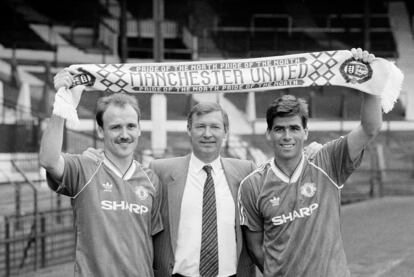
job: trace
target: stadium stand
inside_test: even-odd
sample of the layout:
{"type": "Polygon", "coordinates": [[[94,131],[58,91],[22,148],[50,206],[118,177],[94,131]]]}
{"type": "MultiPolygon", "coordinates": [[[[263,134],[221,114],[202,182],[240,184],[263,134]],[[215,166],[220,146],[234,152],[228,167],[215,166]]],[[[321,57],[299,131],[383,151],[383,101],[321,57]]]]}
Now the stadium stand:
{"type": "MultiPolygon", "coordinates": [[[[352,45],[363,45],[364,34],[363,27],[364,10],[363,3],[355,1],[350,4],[335,4],[324,1],[284,1],[280,2],[258,1],[251,4],[247,1],[220,1],[214,5],[217,25],[210,30],[212,36],[226,57],[243,57],[281,54],[291,52],[304,52],[348,48],[352,45]],[[238,6],[238,11],[234,12],[234,6],[238,6]]],[[[383,2],[371,1],[370,24],[371,50],[384,57],[396,57],[395,46],[390,28],[386,9],[383,2]]]]}
{"type": "Polygon", "coordinates": [[[95,28],[102,17],[109,16],[107,10],[101,5],[99,0],[81,1],[83,0],[68,0],[52,1],[32,0],[30,1],[22,1],[25,5],[29,5],[32,9],[37,11],[47,18],[48,22],[36,22],[39,23],[47,23],[55,25],[62,25],[82,27],[90,27],[95,28]]]}
{"type": "Polygon", "coordinates": [[[31,49],[38,50],[45,50],[52,51],[53,47],[41,39],[36,33],[32,31],[22,15],[17,12],[16,8],[17,7],[6,1],[0,1],[0,44],[7,48],[31,49]]]}
{"type": "Polygon", "coordinates": [[[68,42],[82,50],[89,52],[96,52],[100,53],[109,50],[106,45],[99,41],[99,30],[101,19],[110,16],[107,10],[102,6],[98,0],[90,1],[82,1],[78,0],[72,1],[36,1],[26,1],[25,6],[43,16],[37,18],[29,17],[31,19],[31,23],[40,24],[46,24],[49,26],[69,26],[71,30],[70,33],[62,35],[68,42]]]}
{"type": "MultiPolygon", "coordinates": [[[[128,54],[129,58],[134,59],[140,58],[143,59],[153,59],[153,38],[128,37],[128,54]]],[[[187,48],[182,41],[181,38],[165,38],[164,41],[164,48],[165,46],[164,55],[164,59],[175,60],[190,60],[192,56],[192,51],[187,48]]]]}
{"type": "MultiPolygon", "coordinates": [[[[192,59],[194,50],[191,42],[187,42],[185,33],[189,34],[187,29],[188,23],[188,17],[181,15],[188,14],[189,4],[185,1],[165,1],[164,6],[164,16],[165,20],[164,27],[164,58],[175,60],[187,60],[192,59]]],[[[152,5],[152,1],[127,1],[126,4],[129,15],[128,26],[128,56],[132,59],[153,59],[153,44],[152,5]]]]}

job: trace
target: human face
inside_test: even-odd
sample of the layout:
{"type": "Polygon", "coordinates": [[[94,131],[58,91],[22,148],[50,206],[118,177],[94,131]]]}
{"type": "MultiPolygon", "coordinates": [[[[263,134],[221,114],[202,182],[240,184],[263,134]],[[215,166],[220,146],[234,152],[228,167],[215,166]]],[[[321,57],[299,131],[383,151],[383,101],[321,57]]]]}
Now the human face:
{"type": "Polygon", "coordinates": [[[188,127],[187,133],[190,137],[194,155],[201,160],[206,163],[212,162],[214,160],[219,156],[222,145],[227,133],[225,130],[224,126],[222,113],[219,111],[215,111],[200,115],[192,114],[192,125],[188,127]]]}
{"type": "Polygon", "coordinates": [[[267,131],[266,137],[271,143],[274,151],[275,159],[281,162],[289,162],[291,161],[295,162],[299,162],[303,151],[304,143],[307,139],[308,135],[308,130],[302,126],[302,121],[300,116],[292,116],[290,117],[278,117],[274,118],[273,122],[272,129],[267,131]]]}
{"type": "Polygon", "coordinates": [[[104,146],[105,152],[109,157],[111,159],[116,160],[132,159],[134,151],[137,146],[139,137],[141,133],[137,114],[131,105],[119,106],[112,104],[108,106],[103,115],[103,128],[99,127],[99,135],[104,141],[104,146]]]}

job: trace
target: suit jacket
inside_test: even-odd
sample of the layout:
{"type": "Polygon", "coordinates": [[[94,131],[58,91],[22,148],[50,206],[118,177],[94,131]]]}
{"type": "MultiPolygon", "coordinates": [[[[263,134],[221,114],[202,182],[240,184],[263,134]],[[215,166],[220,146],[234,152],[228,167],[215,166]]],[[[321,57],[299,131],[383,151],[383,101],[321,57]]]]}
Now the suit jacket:
{"type": "MultiPolygon", "coordinates": [[[[174,264],[174,254],[176,247],[182,199],[188,172],[190,157],[192,156],[188,156],[167,159],[153,160],[149,166],[159,178],[162,189],[162,195],[161,214],[163,222],[164,230],[153,237],[154,251],[154,269],[155,277],[166,277],[171,276],[174,264]]],[[[250,161],[227,158],[222,158],[221,160],[226,178],[232,195],[234,200],[236,211],[235,219],[238,261],[237,272],[237,277],[250,277],[255,276],[255,267],[243,243],[241,229],[239,222],[237,199],[239,185],[243,178],[253,171],[255,167],[254,163],[250,161]]]]}

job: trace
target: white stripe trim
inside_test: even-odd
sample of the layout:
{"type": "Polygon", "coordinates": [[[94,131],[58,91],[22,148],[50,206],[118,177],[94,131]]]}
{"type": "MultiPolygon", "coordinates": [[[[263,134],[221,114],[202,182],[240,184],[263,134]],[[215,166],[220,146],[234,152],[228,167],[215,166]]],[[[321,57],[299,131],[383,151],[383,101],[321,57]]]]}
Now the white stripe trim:
{"type": "Polygon", "coordinates": [[[123,178],[122,174],[118,168],[116,168],[114,164],[109,160],[105,157],[105,159],[103,161],[105,165],[106,166],[114,173],[120,178],[123,179],[123,178]]]}
{"type": "Polygon", "coordinates": [[[249,177],[258,172],[264,171],[265,167],[268,163],[272,161],[273,160],[268,160],[270,161],[265,162],[262,164],[257,168],[246,176],[240,183],[238,193],[238,202],[239,212],[240,218],[239,216],[240,221],[240,225],[244,225],[246,221],[244,214],[244,208],[241,202],[241,188],[244,183],[249,177]]]}
{"type": "Polygon", "coordinates": [[[265,162],[262,164],[260,166],[250,173],[244,178],[242,180],[240,183],[240,187],[242,183],[248,178],[254,174],[260,171],[263,171],[267,163],[271,162],[271,160],[270,160],[266,162],[265,162]]]}
{"type": "Polygon", "coordinates": [[[143,166],[137,162],[136,161],[134,162],[138,163],[139,166],[142,171],[148,180],[151,185],[154,189],[155,191],[156,189],[155,187],[148,175],[143,168],[143,166]]]}
{"type": "Polygon", "coordinates": [[[309,164],[311,165],[322,172],[335,186],[338,190],[341,190],[343,188],[343,184],[339,186],[324,170],[312,162],[311,163],[308,159],[309,164]]]}
{"type": "Polygon", "coordinates": [[[97,173],[100,167],[102,166],[103,162],[104,161],[101,161],[94,173],[93,173],[91,177],[78,193],[71,197],[73,199],[77,198],[80,193],[88,186],[94,177],[97,173]]]}
{"type": "Polygon", "coordinates": [[[241,202],[241,188],[242,184],[240,184],[238,192],[238,199],[237,203],[238,202],[239,211],[240,219],[239,217],[240,223],[240,225],[244,225],[244,224],[246,220],[245,221],[244,211],[244,207],[241,202]]]}

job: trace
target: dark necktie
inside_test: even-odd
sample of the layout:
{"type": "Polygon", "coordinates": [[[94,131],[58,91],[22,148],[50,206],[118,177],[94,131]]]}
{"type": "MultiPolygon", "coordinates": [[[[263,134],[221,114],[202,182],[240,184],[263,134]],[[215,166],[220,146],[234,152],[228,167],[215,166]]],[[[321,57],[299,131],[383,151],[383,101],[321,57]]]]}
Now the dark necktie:
{"type": "Polygon", "coordinates": [[[203,194],[202,226],[202,236],[200,256],[200,267],[199,269],[201,277],[214,277],[218,275],[219,264],[218,257],[218,246],[217,223],[216,200],[215,196],[214,183],[211,174],[212,167],[209,165],[207,165],[202,168],[207,173],[207,177],[204,185],[203,194]]]}

